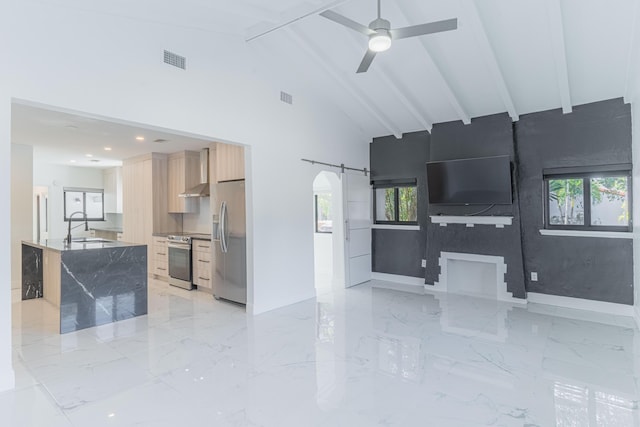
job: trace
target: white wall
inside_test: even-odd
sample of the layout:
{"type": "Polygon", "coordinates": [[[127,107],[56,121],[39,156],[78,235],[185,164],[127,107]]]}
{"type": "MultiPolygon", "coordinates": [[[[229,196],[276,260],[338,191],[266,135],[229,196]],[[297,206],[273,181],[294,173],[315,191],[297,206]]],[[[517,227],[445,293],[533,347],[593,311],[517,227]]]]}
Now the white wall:
{"type": "MultiPolygon", "coordinates": [[[[68,232],[68,222],[64,222],[64,198],[63,193],[64,187],[75,187],[103,189],[103,174],[101,169],[47,164],[37,160],[34,163],[34,175],[33,179],[34,185],[39,186],[48,187],[49,205],[49,239],[61,239],[65,238],[68,232]]],[[[87,236],[83,226],[71,231],[74,237],[87,236]]],[[[89,222],[89,227],[104,225],[102,222],[89,222]]],[[[78,222],[73,222],[72,228],[81,224],[78,222]]]]}
{"type": "MultiPolygon", "coordinates": [[[[11,321],[11,263],[12,257],[10,240],[5,239],[0,246],[0,358],[0,391],[11,389],[15,384],[15,377],[11,362],[12,350],[11,321]]],[[[10,206],[11,200],[10,184],[11,178],[10,110],[9,82],[0,78],[0,206],[10,206]]],[[[11,231],[10,223],[11,219],[11,209],[0,209],[0,235],[9,236],[11,231]]],[[[8,12],[4,7],[0,6],[0,28],[2,28],[8,12]]],[[[0,42],[0,57],[5,51],[2,42],[0,42]]]]}
{"type": "Polygon", "coordinates": [[[33,147],[24,145],[11,144],[11,249],[12,253],[11,264],[11,289],[17,292],[21,287],[21,242],[24,240],[32,240],[33,234],[33,147]]]}
{"type": "Polygon", "coordinates": [[[13,42],[10,53],[12,60],[0,70],[0,78],[10,83],[10,97],[119,120],[166,128],[219,141],[237,142],[248,146],[247,175],[252,178],[248,185],[249,230],[254,233],[249,238],[249,261],[253,263],[253,286],[249,290],[248,310],[257,313],[313,297],[313,236],[308,232],[312,209],[308,201],[312,195],[312,182],[320,168],[299,161],[306,158],[358,167],[368,166],[368,141],[363,140],[356,126],[333,107],[308,98],[304,92],[296,92],[294,105],[280,103],[279,93],[284,87],[274,83],[270,75],[254,57],[250,47],[239,37],[168,26],[104,14],[95,14],[77,9],[31,0],[11,0],[11,21],[0,29],[0,40],[13,42]],[[187,57],[187,72],[162,63],[162,49],[168,49],[187,57]]]}

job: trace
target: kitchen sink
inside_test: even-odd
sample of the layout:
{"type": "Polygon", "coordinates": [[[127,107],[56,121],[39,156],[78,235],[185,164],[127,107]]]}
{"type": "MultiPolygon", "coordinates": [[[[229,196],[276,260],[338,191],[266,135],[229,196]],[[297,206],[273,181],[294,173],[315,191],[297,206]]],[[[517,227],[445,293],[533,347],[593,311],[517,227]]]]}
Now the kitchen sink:
{"type": "Polygon", "coordinates": [[[72,238],[72,243],[112,243],[115,241],[99,238],[74,238],[73,240],[72,238]]]}

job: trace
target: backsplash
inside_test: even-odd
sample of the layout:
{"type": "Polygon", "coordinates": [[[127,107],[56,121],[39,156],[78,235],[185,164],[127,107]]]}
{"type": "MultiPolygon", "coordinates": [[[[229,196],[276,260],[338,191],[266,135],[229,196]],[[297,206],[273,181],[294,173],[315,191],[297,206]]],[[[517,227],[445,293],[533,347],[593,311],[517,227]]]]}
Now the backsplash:
{"type": "Polygon", "coordinates": [[[211,217],[210,198],[200,198],[200,208],[198,213],[187,213],[183,214],[183,232],[203,233],[207,234],[211,233],[211,217]]]}
{"type": "Polygon", "coordinates": [[[123,224],[123,214],[113,213],[105,213],[105,221],[102,225],[102,226],[112,228],[122,228],[123,224]]]}

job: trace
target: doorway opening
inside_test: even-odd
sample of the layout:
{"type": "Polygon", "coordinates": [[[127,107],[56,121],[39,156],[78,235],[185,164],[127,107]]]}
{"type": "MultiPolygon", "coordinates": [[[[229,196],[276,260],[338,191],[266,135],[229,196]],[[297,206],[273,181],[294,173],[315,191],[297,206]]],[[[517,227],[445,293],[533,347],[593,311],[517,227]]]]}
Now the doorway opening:
{"type": "Polygon", "coordinates": [[[343,200],[341,180],[337,174],[332,172],[322,171],[315,178],[313,184],[313,209],[314,215],[313,219],[314,251],[314,276],[316,292],[318,294],[329,292],[336,288],[344,288],[345,281],[343,235],[343,200]]]}

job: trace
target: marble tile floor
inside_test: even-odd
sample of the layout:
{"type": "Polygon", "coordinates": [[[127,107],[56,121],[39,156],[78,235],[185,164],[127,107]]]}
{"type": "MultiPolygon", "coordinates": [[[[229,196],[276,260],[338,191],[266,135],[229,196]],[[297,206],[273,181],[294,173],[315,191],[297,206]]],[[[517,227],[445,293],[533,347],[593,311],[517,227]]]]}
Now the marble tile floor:
{"type": "Polygon", "coordinates": [[[50,320],[56,316],[44,300],[17,302],[13,304],[13,350],[17,389],[0,394],[0,426],[33,426],[184,426],[527,426],[639,426],[640,333],[629,318],[530,304],[524,307],[461,296],[429,294],[412,287],[375,281],[344,291],[321,294],[318,298],[254,317],[246,316],[242,307],[216,301],[209,295],[172,288],[159,281],[149,286],[149,315],[59,336],[50,320]]]}

